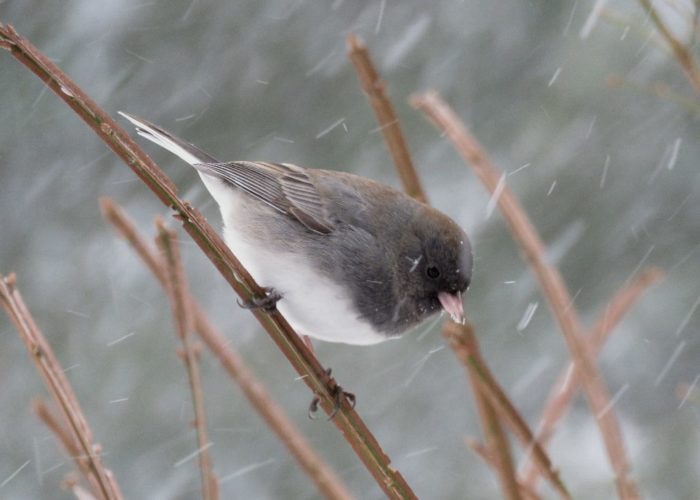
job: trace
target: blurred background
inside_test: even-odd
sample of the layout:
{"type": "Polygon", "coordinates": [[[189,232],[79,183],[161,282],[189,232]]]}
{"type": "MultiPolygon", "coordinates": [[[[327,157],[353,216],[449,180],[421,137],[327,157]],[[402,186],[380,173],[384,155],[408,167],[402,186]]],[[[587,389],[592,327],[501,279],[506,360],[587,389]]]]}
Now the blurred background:
{"type": "MultiPolygon", "coordinates": [[[[596,17],[592,2],[500,1],[342,1],[62,1],[0,2],[0,20],[11,23],[60,66],[111,115],[123,109],[163,125],[222,159],[255,159],[350,171],[400,187],[377,125],[346,54],[345,36],[352,31],[365,38],[390,91],[430,201],[458,221],[471,236],[476,254],[475,277],[464,302],[490,366],[533,428],[552,384],[569,357],[546,303],[498,213],[488,214],[489,195],[436,129],[406,103],[413,92],[436,88],[472,128],[526,208],[564,276],[585,324],[591,325],[614,292],[643,267],[655,265],[667,271],[667,279],[647,292],[620,324],[599,359],[621,423],[635,478],[647,498],[692,498],[700,488],[700,362],[700,161],[699,100],[637,1],[612,0],[596,17]]],[[[19,287],[70,378],[105,456],[127,498],[186,499],[200,494],[196,461],[174,466],[196,449],[186,374],[177,355],[168,301],[150,274],[101,218],[97,197],[110,196],[125,206],[142,230],[153,233],[153,217],[170,213],[68,108],[5,51],[0,58],[0,273],[17,272],[19,287]]],[[[369,348],[317,343],[318,357],[358,399],[357,409],[418,495],[427,498],[498,498],[500,491],[494,475],[465,447],[463,437],[481,433],[464,372],[433,323],[403,338],[369,348]]],[[[359,498],[382,498],[382,493],[331,423],[306,419],[311,395],[249,313],[236,307],[234,295],[199,249],[181,234],[187,273],[194,293],[286,411],[359,498]]],[[[211,356],[203,355],[202,366],[214,464],[224,498],[317,498],[317,492],[211,356]]],[[[10,321],[0,313],[0,498],[71,498],[58,484],[73,465],[30,411],[31,399],[47,393],[10,321]]],[[[612,474],[593,418],[580,395],[553,439],[551,457],[577,498],[613,498],[612,474]]],[[[143,146],[174,180],[183,195],[220,228],[219,213],[192,169],[155,145],[143,146]]],[[[685,40],[691,37],[692,1],[656,2],[676,35],[685,40]]]]}

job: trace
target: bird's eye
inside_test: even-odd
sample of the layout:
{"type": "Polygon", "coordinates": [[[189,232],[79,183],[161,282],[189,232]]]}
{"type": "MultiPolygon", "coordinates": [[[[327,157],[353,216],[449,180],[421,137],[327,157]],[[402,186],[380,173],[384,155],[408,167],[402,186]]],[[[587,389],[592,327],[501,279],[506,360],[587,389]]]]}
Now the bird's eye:
{"type": "Polygon", "coordinates": [[[434,279],[438,278],[440,275],[440,271],[437,267],[433,266],[430,266],[426,268],[426,274],[429,278],[434,279]]]}

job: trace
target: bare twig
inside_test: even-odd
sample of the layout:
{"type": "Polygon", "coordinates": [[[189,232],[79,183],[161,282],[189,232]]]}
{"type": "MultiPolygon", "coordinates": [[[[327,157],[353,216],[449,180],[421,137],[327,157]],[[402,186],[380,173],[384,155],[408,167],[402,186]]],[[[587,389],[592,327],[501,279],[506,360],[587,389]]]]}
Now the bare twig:
{"type": "Polygon", "coordinates": [[[639,497],[636,487],[630,476],[630,468],[618,422],[613,411],[602,411],[609,406],[610,396],[581,334],[583,330],[572,302],[570,295],[558,270],[546,262],[544,244],[515,196],[507,186],[498,187],[501,176],[482,147],[470,133],[452,109],[434,91],[411,99],[412,104],[421,110],[441,129],[446,133],[459,153],[492,195],[499,191],[497,202],[505,219],[527,262],[531,266],[561,330],[581,379],[589,405],[598,423],[616,479],[618,494],[624,499],[633,499],[639,497]]]}
{"type": "MultiPolygon", "coordinates": [[[[492,458],[489,462],[497,472],[504,497],[508,499],[520,499],[521,495],[518,486],[508,439],[504,432],[497,414],[482,386],[481,378],[477,372],[477,367],[472,363],[462,363],[468,376],[481,422],[482,429],[488,448],[488,455],[492,458]]],[[[463,335],[471,339],[473,348],[477,350],[472,324],[466,323],[462,328],[464,332],[457,332],[459,325],[447,320],[444,325],[444,335],[449,341],[452,335],[463,335]]],[[[450,341],[450,345],[458,345],[456,341],[450,341]]]]}
{"type": "MultiPolygon", "coordinates": [[[[645,270],[626,286],[617,291],[594,326],[588,340],[588,348],[592,355],[597,355],[611,333],[625,314],[644,292],[663,277],[663,272],[657,268],[651,268],[645,270]]],[[[564,415],[580,384],[580,380],[572,362],[559,375],[551,391],[547,402],[542,412],[542,416],[537,432],[538,440],[544,447],[552,436],[556,424],[564,415]]],[[[531,488],[535,488],[538,475],[538,471],[532,463],[524,475],[524,482],[531,488]]]]}
{"type": "Polygon", "coordinates": [[[32,404],[32,409],[35,414],[53,434],[59,442],[68,456],[73,460],[76,468],[90,486],[93,491],[99,491],[99,485],[95,482],[95,477],[92,473],[86,460],[83,459],[79,444],[75,439],[71,431],[67,429],[64,423],[60,421],[61,417],[52,413],[45,402],[41,399],[35,399],[32,404]]]}
{"type": "MultiPolygon", "coordinates": [[[[445,322],[443,332],[461,363],[475,375],[474,380],[478,382],[480,389],[528,451],[532,453],[534,461],[543,475],[560,494],[564,498],[570,498],[570,495],[559,477],[558,473],[553,467],[547,455],[537,441],[524,420],[512,405],[484,362],[479,351],[472,331],[470,327],[452,322],[445,322]]],[[[491,453],[495,453],[494,449],[491,453]]]]}
{"type": "Polygon", "coordinates": [[[361,85],[371,104],[388,148],[390,152],[406,193],[421,202],[427,203],[427,197],[421,185],[413,164],[411,157],[392,104],[386,94],[385,85],[378,74],[363,41],[356,36],[352,34],[347,37],[348,55],[355,66],[361,85]]]}
{"type": "MultiPolygon", "coordinates": [[[[465,442],[468,447],[488,465],[495,469],[499,467],[499,463],[488,448],[471,437],[466,437],[465,442]]],[[[526,487],[521,481],[517,481],[517,485],[519,489],[520,496],[525,499],[530,500],[539,500],[539,495],[534,491],[526,487]]]]}
{"type": "Polygon", "coordinates": [[[175,321],[177,334],[183,345],[182,357],[187,371],[193,403],[194,417],[194,424],[197,436],[198,454],[202,484],[202,499],[207,500],[216,500],[219,496],[218,481],[212,468],[211,458],[208,450],[209,442],[207,430],[205,407],[198,361],[194,343],[191,338],[193,326],[191,311],[191,297],[189,293],[181,258],[176,233],[167,229],[162,218],[157,218],[156,223],[158,233],[156,241],[161,251],[167,278],[167,289],[175,321]]]}
{"type": "MultiPolygon", "coordinates": [[[[200,305],[192,298],[191,305],[194,328],[210,351],[217,357],[224,368],[240,387],[249,402],[295,458],[301,467],[315,483],[318,489],[326,498],[346,500],[352,498],[345,485],[317,453],[280,406],[271,397],[266,389],[250,370],[243,360],[226,339],[209,321],[200,305]]],[[[165,271],[156,254],[144,237],[140,235],[124,211],[109,198],[101,198],[100,205],[104,216],[121,236],[126,239],[162,286],[167,287],[165,271]]]]}
{"type": "Polygon", "coordinates": [[[100,498],[109,500],[123,498],[115,483],[109,478],[110,474],[103,465],[99,446],[94,444],[92,434],[75,395],[59,363],[46,339],[34,321],[19,292],[15,287],[15,276],[4,277],[0,274],[0,302],[15,326],[27,349],[55,402],[60,409],[80,452],[80,457],[75,459],[85,463],[78,468],[82,471],[89,471],[88,481],[95,487],[94,494],[100,498]]]}
{"type": "Polygon", "coordinates": [[[653,4],[650,0],[639,0],[639,2],[648,14],[656,27],[668,44],[670,49],[681,67],[686,77],[698,94],[700,94],[700,70],[691,50],[687,45],[678,40],[660,16],[653,4]]]}
{"type": "MultiPolygon", "coordinates": [[[[185,229],[217,268],[230,285],[245,302],[254,296],[263,297],[264,290],[257,284],[199,212],[179,198],[172,182],[114,120],[108,115],[54,64],[27,40],[17,34],[12,27],[0,24],[0,42],[15,58],[38,76],[55,93],[75,111],[93,130],[141,179],[165,205],[172,208],[180,217],[185,229]]],[[[390,465],[390,460],[347,399],[342,395],[340,409],[332,420],[384,492],[392,498],[414,498],[415,494],[400,473],[390,465]]],[[[328,373],[313,355],[279,312],[251,311],[295,369],[312,392],[320,398],[320,404],[329,415],[334,411],[337,383],[328,373]]]]}

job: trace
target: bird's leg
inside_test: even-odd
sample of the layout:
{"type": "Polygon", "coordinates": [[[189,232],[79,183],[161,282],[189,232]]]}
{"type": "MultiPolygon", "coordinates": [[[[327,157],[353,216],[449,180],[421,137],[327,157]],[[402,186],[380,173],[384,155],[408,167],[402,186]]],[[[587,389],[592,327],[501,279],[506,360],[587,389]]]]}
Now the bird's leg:
{"type": "Polygon", "coordinates": [[[261,309],[266,312],[270,313],[276,309],[276,303],[283,297],[273,288],[264,288],[265,296],[263,297],[252,297],[249,302],[243,303],[237,300],[239,306],[246,309],[261,309]]]}
{"type": "MultiPolygon", "coordinates": [[[[350,403],[352,408],[354,408],[356,403],[356,398],[354,394],[349,392],[344,391],[340,385],[335,384],[331,393],[334,403],[332,412],[328,419],[328,420],[332,420],[338,412],[342,404],[342,397],[347,398],[350,403]]],[[[319,396],[314,396],[309,407],[308,415],[310,419],[316,419],[315,415],[317,411],[320,400],[319,396]]],[[[325,371],[330,378],[331,375],[331,369],[329,368],[325,371]]]]}

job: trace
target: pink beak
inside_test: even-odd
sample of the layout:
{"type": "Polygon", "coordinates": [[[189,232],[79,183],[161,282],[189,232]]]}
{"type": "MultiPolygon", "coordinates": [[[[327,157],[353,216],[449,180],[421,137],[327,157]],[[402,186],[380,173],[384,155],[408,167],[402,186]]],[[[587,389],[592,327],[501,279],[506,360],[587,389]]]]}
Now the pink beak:
{"type": "Polygon", "coordinates": [[[463,324],[465,320],[464,316],[461,293],[457,291],[454,295],[446,292],[439,292],[438,298],[442,307],[450,316],[453,321],[460,324],[463,324]]]}

